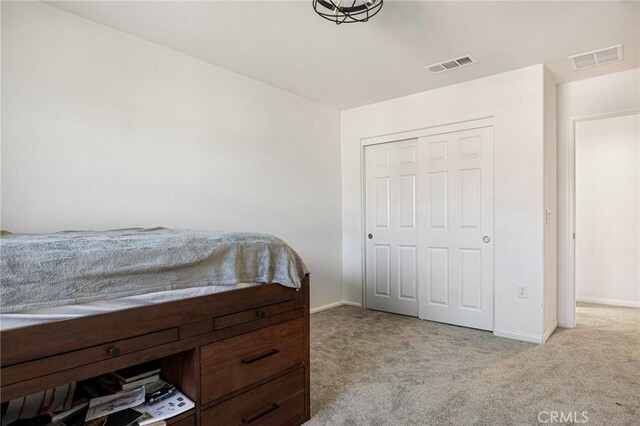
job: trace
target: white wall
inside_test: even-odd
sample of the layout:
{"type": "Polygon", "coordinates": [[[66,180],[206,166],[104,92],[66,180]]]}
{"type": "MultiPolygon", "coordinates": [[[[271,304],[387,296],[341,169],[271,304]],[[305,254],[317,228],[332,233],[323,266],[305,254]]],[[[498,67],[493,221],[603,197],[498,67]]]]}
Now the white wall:
{"type": "Polygon", "coordinates": [[[617,73],[563,84],[558,86],[558,325],[566,327],[575,327],[574,306],[575,292],[570,255],[573,249],[572,234],[574,230],[571,224],[570,196],[572,151],[572,119],[608,115],[622,111],[637,110],[640,106],[640,68],[617,73]]]}
{"type": "Polygon", "coordinates": [[[48,232],[66,229],[96,229],[160,225],[176,228],[269,232],[284,238],[302,255],[312,273],[312,308],[342,300],[341,258],[340,137],[340,114],[335,110],[222,69],[177,52],[100,25],[37,2],[2,2],[2,228],[17,232],[48,232]]]}
{"type": "Polygon", "coordinates": [[[495,117],[495,281],[495,334],[538,342],[542,341],[544,333],[543,303],[544,281],[544,208],[543,165],[544,113],[543,84],[544,66],[538,65],[518,70],[342,112],[343,246],[344,300],[362,303],[362,271],[361,148],[359,139],[490,116],[495,117]],[[529,285],[529,299],[517,298],[517,284],[529,285]]]}
{"type": "Polygon", "coordinates": [[[576,164],[576,300],[640,307],[640,114],[622,116],[576,123],[575,142],[576,164]]]}

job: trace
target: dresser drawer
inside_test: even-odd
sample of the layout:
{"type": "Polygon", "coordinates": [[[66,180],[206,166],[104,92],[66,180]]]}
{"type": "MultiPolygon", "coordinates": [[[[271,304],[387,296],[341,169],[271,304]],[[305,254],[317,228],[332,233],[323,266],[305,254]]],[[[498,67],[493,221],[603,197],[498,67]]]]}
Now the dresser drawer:
{"type": "Polygon", "coordinates": [[[229,425],[250,425],[254,426],[263,425],[282,425],[291,423],[295,419],[303,420],[304,412],[304,370],[301,368],[223,402],[202,412],[201,422],[202,426],[229,425]]]}
{"type": "Polygon", "coordinates": [[[245,323],[253,321],[256,321],[296,309],[296,304],[294,300],[289,300],[287,301],[273,304],[233,314],[215,318],[214,321],[214,329],[217,330],[245,323]]]}
{"type": "Polygon", "coordinates": [[[3,384],[13,383],[44,375],[109,359],[173,342],[179,339],[178,327],[91,347],[45,358],[14,365],[2,369],[2,376],[3,384]]]}
{"type": "Polygon", "coordinates": [[[201,348],[201,402],[205,404],[233,392],[260,381],[303,362],[303,319],[296,319],[205,346],[201,348]]]}
{"type": "MultiPolygon", "coordinates": [[[[196,414],[195,413],[191,414],[183,414],[173,418],[167,419],[166,422],[168,426],[196,426],[196,414]]],[[[192,410],[186,413],[190,413],[192,410]]]]}

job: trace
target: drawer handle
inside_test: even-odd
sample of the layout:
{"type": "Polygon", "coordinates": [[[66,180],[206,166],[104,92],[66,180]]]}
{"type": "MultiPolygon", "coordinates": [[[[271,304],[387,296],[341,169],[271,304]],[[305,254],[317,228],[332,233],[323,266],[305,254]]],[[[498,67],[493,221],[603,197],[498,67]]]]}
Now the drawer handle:
{"type": "Polygon", "coordinates": [[[243,359],[240,361],[244,364],[250,364],[268,357],[275,355],[279,353],[279,350],[276,349],[272,349],[271,351],[252,357],[243,359]]]}
{"type": "Polygon", "coordinates": [[[120,355],[121,352],[119,348],[115,346],[113,346],[108,348],[107,352],[109,356],[116,356],[120,355]]]}
{"type": "Polygon", "coordinates": [[[256,312],[256,316],[261,319],[265,318],[266,316],[266,312],[263,310],[259,310],[256,312]]]}
{"type": "Polygon", "coordinates": [[[274,411],[280,408],[280,405],[273,403],[272,403],[271,407],[268,408],[259,413],[252,416],[253,417],[246,418],[242,418],[242,423],[245,424],[249,424],[258,419],[265,416],[274,411]]]}

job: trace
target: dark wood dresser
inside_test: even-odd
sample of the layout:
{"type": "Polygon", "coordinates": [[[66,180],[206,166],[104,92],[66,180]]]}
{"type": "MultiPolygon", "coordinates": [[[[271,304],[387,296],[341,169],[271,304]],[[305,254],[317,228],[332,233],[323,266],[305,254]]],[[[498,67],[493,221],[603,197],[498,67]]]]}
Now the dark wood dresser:
{"type": "Polygon", "coordinates": [[[162,376],[196,402],[196,408],[168,420],[167,424],[183,426],[202,425],[299,425],[310,418],[309,372],[309,278],[305,277],[300,291],[273,284],[199,297],[4,331],[0,333],[1,390],[0,397],[3,402],[63,384],[90,378],[122,368],[150,361],[157,362],[162,370],[162,376]]]}

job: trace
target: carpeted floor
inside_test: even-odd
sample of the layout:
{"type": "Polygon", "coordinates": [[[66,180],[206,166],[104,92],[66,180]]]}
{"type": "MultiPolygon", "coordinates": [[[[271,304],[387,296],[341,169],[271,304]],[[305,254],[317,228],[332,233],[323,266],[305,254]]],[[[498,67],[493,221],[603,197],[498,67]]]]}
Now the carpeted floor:
{"type": "Polygon", "coordinates": [[[581,304],[577,311],[578,328],[558,329],[544,346],[495,337],[491,333],[419,320],[412,318],[344,306],[314,314],[311,318],[311,376],[312,420],[306,425],[464,425],[471,424],[494,425],[519,425],[538,424],[538,415],[542,410],[541,420],[549,420],[552,411],[577,414],[579,421],[584,410],[590,424],[627,425],[640,424],[640,309],[581,304]]]}

